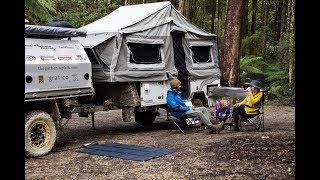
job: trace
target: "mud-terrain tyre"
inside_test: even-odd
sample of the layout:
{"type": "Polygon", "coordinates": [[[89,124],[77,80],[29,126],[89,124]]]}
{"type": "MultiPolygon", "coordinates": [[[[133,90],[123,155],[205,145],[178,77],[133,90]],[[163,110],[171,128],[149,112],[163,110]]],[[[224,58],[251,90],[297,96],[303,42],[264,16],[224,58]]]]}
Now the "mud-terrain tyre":
{"type": "Polygon", "coordinates": [[[51,151],[55,144],[57,135],[56,128],[52,118],[49,114],[43,111],[38,110],[34,110],[32,111],[26,112],[25,117],[25,155],[28,157],[36,157],[45,155],[51,152],[51,151]]]}
{"type": "Polygon", "coordinates": [[[156,117],[156,113],[155,113],[152,111],[147,111],[143,112],[135,111],[135,120],[138,124],[143,125],[149,125],[153,123],[155,121],[156,117]]]}

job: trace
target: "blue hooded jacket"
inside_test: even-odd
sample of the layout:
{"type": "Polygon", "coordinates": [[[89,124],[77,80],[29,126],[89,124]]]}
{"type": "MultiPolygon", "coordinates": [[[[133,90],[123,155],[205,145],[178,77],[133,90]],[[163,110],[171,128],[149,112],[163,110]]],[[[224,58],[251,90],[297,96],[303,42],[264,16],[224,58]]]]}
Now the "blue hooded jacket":
{"type": "Polygon", "coordinates": [[[185,104],[181,97],[181,92],[177,90],[169,89],[167,92],[167,96],[166,101],[170,111],[171,115],[175,117],[180,118],[185,111],[189,111],[190,109],[190,107],[185,104]]]}

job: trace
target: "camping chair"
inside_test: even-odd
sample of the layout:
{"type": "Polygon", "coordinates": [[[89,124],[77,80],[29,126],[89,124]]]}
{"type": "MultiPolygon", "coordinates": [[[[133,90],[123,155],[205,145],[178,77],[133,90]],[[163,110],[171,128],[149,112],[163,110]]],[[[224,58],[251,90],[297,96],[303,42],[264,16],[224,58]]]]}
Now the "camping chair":
{"type": "Polygon", "coordinates": [[[263,91],[263,96],[261,100],[259,109],[258,110],[257,114],[251,116],[247,116],[245,117],[239,118],[239,129],[242,129],[243,131],[243,127],[246,125],[251,125],[256,128],[255,129],[263,131],[264,129],[264,102],[266,93],[264,92],[263,91]]]}
{"type": "MultiPolygon", "coordinates": [[[[216,112],[221,106],[221,105],[220,101],[215,101],[215,107],[211,112],[212,117],[214,117],[216,121],[218,121],[220,124],[221,120],[222,119],[218,119],[220,118],[216,116],[216,112]]],[[[226,121],[226,126],[229,130],[230,126],[229,123],[230,125],[232,121],[231,116],[232,118],[232,109],[230,108],[230,104],[231,104],[229,100],[227,102],[227,107],[230,111],[230,113],[226,118],[225,123],[226,121]]],[[[214,123],[213,121],[212,123],[214,123]]]]}
{"type": "Polygon", "coordinates": [[[165,120],[170,121],[172,121],[175,125],[180,131],[180,132],[185,133],[182,129],[178,124],[177,121],[179,121],[182,126],[185,127],[191,127],[195,128],[201,126],[202,124],[202,122],[197,119],[191,118],[189,118],[185,116],[183,116],[179,118],[177,118],[171,115],[170,111],[168,106],[166,107],[167,115],[167,119],[165,120]]]}

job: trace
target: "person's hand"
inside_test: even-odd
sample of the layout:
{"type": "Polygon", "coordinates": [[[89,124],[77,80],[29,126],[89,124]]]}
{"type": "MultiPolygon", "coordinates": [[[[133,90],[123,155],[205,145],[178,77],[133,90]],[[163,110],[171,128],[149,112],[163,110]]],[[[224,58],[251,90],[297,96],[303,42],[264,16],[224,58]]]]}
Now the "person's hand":
{"type": "Polygon", "coordinates": [[[190,106],[190,110],[195,110],[195,107],[194,106],[190,106]]]}

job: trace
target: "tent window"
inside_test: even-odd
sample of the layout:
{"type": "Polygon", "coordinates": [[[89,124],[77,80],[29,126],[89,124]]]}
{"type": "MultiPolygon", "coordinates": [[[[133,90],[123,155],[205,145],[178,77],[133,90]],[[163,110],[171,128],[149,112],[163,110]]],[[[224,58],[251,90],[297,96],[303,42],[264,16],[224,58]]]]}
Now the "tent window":
{"type": "Polygon", "coordinates": [[[150,44],[132,43],[128,43],[128,46],[130,50],[130,63],[141,64],[149,64],[162,63],[162,61],[160,51],[160,44],[150,44]]]}
{"type": "Polygon", "coordinates": [[[196,63],[207,63],[212,62],[212,59],[210,53],[210,46],[191,46],[193,62],[196,63]]]}

